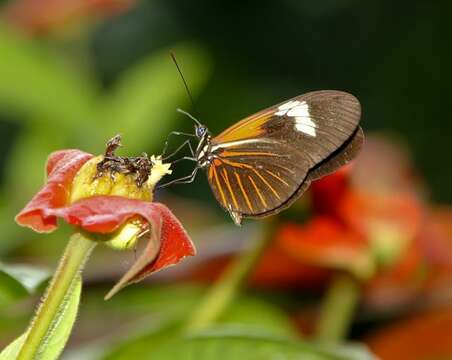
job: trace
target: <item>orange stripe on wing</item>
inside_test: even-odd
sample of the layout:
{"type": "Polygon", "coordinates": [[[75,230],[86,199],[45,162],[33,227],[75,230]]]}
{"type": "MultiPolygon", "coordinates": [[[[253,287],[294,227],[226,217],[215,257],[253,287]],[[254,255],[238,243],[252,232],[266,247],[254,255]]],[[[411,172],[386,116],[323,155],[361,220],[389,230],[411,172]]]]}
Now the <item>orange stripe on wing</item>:
{"type": "Polygon", "coordinates": [[[259,189],[256,184],[252,177],[249,174],[248,177],[260,199],[265,209],[266,207],[267,209],[267,204],[259,189]]]}
{"type": "Polygon", "coordinates": [[[244,195],[245,200],[250,210],[253,212],[254,210],[251,203],[247,193],[243,186],[240,176],[235,171],[234,174],[236,176],[238,183],[243,195],[244,195]]]}
{"type": "Polygon", "coordinates": [[[258,171],[253,168],[252,170],[258,175],[258,176],[269,188],[279,200],[281,199],[279,195],[276,191],[270,184],[258,171]]]}
{"type": "Polygon", "coordinates": [[[273,111],[270,112],[262,113],[258,113],[252,116],[238,122],[224,131],[213,139],[215,143],[221,143],[245,139],[250,138],[255,138],[260,136],[266,131],[262,126],[266,123],[273,113],[273,111]]]}
{"type": "Polygon", "coordinates": [[[227,171],[223,167],[223,173],[221,174],[226,184],[232,199],[235,206],[235,209],[239,209],[238,203],[234,193],[230,184],[227,171]]]}
{"type": "Polygon", "coordinates": [[[234,167],[240,168],[244,168],[249,169],[256,173],[257,176],[265,183],[278,199],[281,199],[279,195],[276,191],[266,179],[252,166],[248,164],[237,162],[231,161],[224,158],[219,159],[224,163],[234,167]]]}
{"type": "Polygon", "coordinates": [[[227,207],[227,203],[225,195],[222,187],[219,181],[218,175],[216,170],[215,166],[211,166],[210,170],[211,169],[212,169],[216,184],[219,191],[221,195],[224,206],[227,207]]]}
{"type": "Polygon", "coordinates": [[[279,176],[268,170],[264,170],[275,178],[277,179],[286,185],[289,186],[289,185],[284,179],[279,176]]]}

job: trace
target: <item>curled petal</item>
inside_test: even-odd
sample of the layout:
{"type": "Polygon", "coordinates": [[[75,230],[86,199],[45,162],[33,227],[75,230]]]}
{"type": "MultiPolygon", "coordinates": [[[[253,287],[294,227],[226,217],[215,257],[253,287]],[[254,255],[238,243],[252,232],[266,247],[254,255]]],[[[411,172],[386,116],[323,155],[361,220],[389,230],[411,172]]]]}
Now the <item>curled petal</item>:
{"type": "Polygon", "coordinates": [[[56,229],[56,216],[45,216],[46,209],[57,208],[66,205],[73,179],[75,175],[85,162],[92,158],[92,155],[78,150],[64,150],[58,151],[50,155],[47,162],[47,172],[48,178],[45,185],[16,217],[16,222],[20,225],[29,227],[38,232],[50,232],[56,229]]]}
{"type": "Polygon", "coordinates": [[[139,281],[150,274],[177,263],[185,257],[195,255],[195,248],[183,227],[177,219],[167,207],[160,203],[148,202],[116,196],[96,196],[80,200],[69,206],[55,209],[47,209],[43,210],[44,219],[60,217],[70,224],[76,225],[89,232],[102,233],[111,233],[118,229],[130,219],[138,215],[145,219],[151,226],[151,234],[146,248],[144,252],[108,295],[110,297],[126,285],[139,281]]]}

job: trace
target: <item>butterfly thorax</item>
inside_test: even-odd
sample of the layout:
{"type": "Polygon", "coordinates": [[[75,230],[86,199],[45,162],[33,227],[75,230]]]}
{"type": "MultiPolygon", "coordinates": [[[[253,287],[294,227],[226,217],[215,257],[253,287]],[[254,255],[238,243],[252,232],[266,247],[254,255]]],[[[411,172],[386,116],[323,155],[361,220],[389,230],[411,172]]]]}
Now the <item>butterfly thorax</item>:
{"type": "Polygon", "coordinates": [[[196,158],[199,167],[203,168],[210,164],[210,163],[213,159],[213,156],[211,152],[211,138],[212,138],[210,134],[206,132],[200,139],[200,141],[198,144],[196,151],[196,158]]]}

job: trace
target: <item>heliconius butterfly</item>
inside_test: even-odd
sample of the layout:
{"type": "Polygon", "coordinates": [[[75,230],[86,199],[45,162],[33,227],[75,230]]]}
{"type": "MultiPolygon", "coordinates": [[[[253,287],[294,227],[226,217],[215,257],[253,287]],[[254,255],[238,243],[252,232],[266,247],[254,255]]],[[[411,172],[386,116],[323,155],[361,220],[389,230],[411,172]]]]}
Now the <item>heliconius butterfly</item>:
{"type": "Polygon", "coordinates": [[[197,162],[191,175],[169,182],[161,187],[176,183],[187,183],[193,181],[199,169],[206,169],[208,180],[214,195],[222,207],[229,213],[236,224],[240,224],[243,217],[258,218],[275,214],[287,208],[306,191],[311,182],[333,172],[353,159],[361,148],[364,136],[360,126],[361,108],[359,101],[352,95],[345,92],[328,90],[306,93],[259,112],[238,122],[225,130],[219,136],[212,136],[206,127],[193,117],[184,112],[196,122],[195,134],[171,133],[195,137],[200,141],[193,152],[189,139],[181,146],[189,145],[192,156],[182,158],[197,162]]]}

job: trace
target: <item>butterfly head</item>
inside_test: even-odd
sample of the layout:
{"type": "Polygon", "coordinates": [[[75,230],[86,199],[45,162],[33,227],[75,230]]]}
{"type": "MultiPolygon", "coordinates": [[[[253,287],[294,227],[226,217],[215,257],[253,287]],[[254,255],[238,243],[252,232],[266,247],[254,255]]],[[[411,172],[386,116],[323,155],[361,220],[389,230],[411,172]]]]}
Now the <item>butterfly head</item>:
{"type": "Polygon", "coordinates": [[[207,127],[201,124],[196,124],[195,127],[195,133],[198,138],[201,139],[207,135],[208,131],[207,127]]]}
{"type": "Polygon", "coordinates": [[[195,122],[195,134],[200,140],[208,135],[208,131],[207,127],[202,124],[201,123],[201,122],[192,115],[189,113],[183,110],[179,109],[177,109],[178,112],[183,114],[188,117],[195,122]]]}

